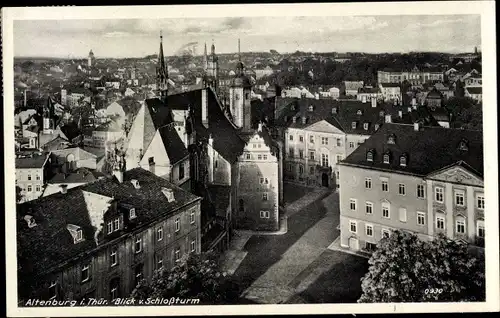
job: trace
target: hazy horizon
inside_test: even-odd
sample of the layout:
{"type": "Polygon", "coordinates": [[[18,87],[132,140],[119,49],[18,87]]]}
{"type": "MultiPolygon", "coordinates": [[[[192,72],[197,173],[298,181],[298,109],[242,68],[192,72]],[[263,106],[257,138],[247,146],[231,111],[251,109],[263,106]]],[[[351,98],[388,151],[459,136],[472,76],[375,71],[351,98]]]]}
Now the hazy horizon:
{"type": "Polygon", "coordinates": [[[205,42],[209,53],[212,42],[216,47],[216,53],[227,54],[237,53],[237,40],[241,38],[241,52],[269,52],[272,48],[282,54],[290,54],[297,51],[316,53],[347,52],[372,54],[422,52],[458,53],[471,52],[477,47],[481,47],[480,15],[436,15],[400,16],[295,17],[246,17],[190,19],[110,19],[88,20],[14,20],[14,56],[18,58],[69,58],[73,59],[86,58],[91,49],[97,58],[141,58],[158,52],[160,31],[162,31],[165,55],[172,56],[187,46],[196,46],[196,56],[202,55],[205,42]]]}

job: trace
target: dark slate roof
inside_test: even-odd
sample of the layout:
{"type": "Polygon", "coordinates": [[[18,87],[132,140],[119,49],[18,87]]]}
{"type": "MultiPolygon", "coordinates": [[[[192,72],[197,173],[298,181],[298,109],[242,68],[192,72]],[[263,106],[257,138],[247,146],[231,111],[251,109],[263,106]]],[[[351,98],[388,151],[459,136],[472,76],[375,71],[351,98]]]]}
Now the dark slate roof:
{"type": "Polygon", "coordinates": [[[173,120],[171,113],[169,109],[161,100],[157,98],[151,99],[145,99],[146,106],[150,114],[151,114],[152,122],[154,126],[154,131],[161,127],[165,125],[170,124],[173,120]]]}
{"type": "Polygon", "coordinates": [[[442,99],[443,96],[442,95],[438,90],[434,88],[435,89],[433,89],[427,94],[426,98],[435,99],[442,99]]]}
{"type": "Polygon", "coordinates": [[[411,111],[408,110],[408,107],[396,108],[398,111],[396,116],[392,116],[392,123],[408,124],[419,123],[425,126],[432,126],[439,127],[438,120],[435,116],[436,112],[430,112],[428,108],[422,106],[415,109],[411,108],[411,111]],[[402,117],[399,117],[399,110],[402,112],[402,117]]]}
{"type": "MultiPolygon", "coordinates": [[[[207,92],[208,114],[208,129],[202,124],[201,105],[202,89],[196,90],[184,93],[183,99],[192,106],[190,115],[192,127],[196,131],[198,138],[206,140],[212,135],[214,142],[214,149],[227,160],[232,163],[236,162],[237,158],[243,151],[245,143],[239,136],[239,131],[229,120],[224,113],[218,100],[212,89],[208,88],[204,88],[207,92]]],[[[168,101],[170,101],[171,96],[168,96],[168,101]]]]}
{"type": "Polygon", "coordinates": [[[482,87],[469,87],[465,88],[469,93],[470,94],[482,94],[482,87]]]}
{"type": "Polygon", "coordinates": [[[60,128],[64,135],[70,140],[72,140],[80,135],[81,133],[80,129],[79,129],[77,124],[74,122],[72,122],[61,126],[60,128]]]}
{"type": "Polygon", "coordinates": [[[381,83],[379,84],[383,87],[399,87],[402,86],[398,83],[381,83]]]}
{"type": "Polygon", "coordinates": [[[381,128],[344,160],[342,164],[359,166],[371,169],[389,170],[395,172],[414,174],[424,176],[439,170],[456,164],[460,164],[481,177],[483,176],[483,140],[481,131],[477,131],[435,127],[424,127],[416,132],[413,125],[395,124],[384,124],[381,128]],[[399,157],[407,153],[407,167],[399,166],[399,157]],[[390,164],[383,164],[383,155],[386,151],[390,153],[391,159],[390,164]],[[372,163],[366,160],[368,150],[374,150],[374,158],[372,163]],[[463,139],[468,145],[468,151],[459,150],[459,144],[463,139]],[[390,135],[395,136],[395,144],[388,144],[387,140],[390,135]]]}
{"type": "Polygon", "coordinates": [[[230,204],[231,186],[223,185],[209,185],[208,190],[211,199],[215,207],[216,212],[218,216],[226,217],[225,213],[230,204]]]}
{"type": "Polygon", "coordinates": [[[159,133],[163,142],[164,147],[166,151],[171,164],[174,164],[187,157],[189,154],[183,142],[176,131],[174,126],[175,125],[172,124],[159,128],[159,133]]]}
{"type": "Polygon", "coordinates": [[[16,158],[15,165],[16,168],[42,168],[44,165],[47,159],[47,155],[36,155],[36,156],[25,158],[16,158]]]}
{"type": "Polygon", "coordinates": [[[76,171],[69,173],[58,173],[53,176],[48,182],[50,184],[61,184],[82,183],[89,183],[94,181],[97,179],[90,170],[85,168],[81,168],[76,171]]]}
{"type": "MultiPolygon", "coordinates": [[[[174,210],[199,199],[198,197],[143,169],[137,168],[124,172],[124,183],[119,183],[115,177],[108,177],[83,186],[68,189],[66,194],[57,193],[21,204],[17,207],[17,249],[18,263],[21,273],[37,275],[45,272],[62,263],[71,259],[80,257],[96,248],[94,237],[95,229],[91,222],[88,207],[85,201],[83,191],[114,198],[119,208],[124,205],[135,208],[137,217],[133,222],[127,220],[130,229],[146,224],[153,221],[163,219],[171,215],[174,210]],[[73,224],[82,228],[84,241],[74,244],[72,236],[66,228],[67,224],[73,224]],[[175,201],[169,202],[162,192],[162,187],[173,189],[175,201]],[[28,214],[33,216],[38,226],[29,229],[23,217],[28,214]],[[131,182],[132,179],[139,180],[140,189],[135,189],[131,182]]],[[[100,244],[124,234],[127,230],[123,230],[112,237],[104,237],[99,234],[100,244]]],[[[117,215],[121,211],[110,208],[104,215],[105,219],[109,216],[117,215]]]]}

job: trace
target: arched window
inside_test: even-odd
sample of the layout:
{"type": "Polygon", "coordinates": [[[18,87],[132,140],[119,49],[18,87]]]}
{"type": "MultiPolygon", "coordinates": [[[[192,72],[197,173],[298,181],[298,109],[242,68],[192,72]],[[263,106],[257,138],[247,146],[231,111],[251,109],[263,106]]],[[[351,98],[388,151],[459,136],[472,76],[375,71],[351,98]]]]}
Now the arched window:
{"type": "Polygon", "coordinates": [[[383,163],[385,164],[389,164],[390,162],[390,153],[386,152],[383,156],[383,163]]]}
{"type": "Polygon", "coordinates": [[[369,150],[367,153],[366,160],[372,162],[373,160],[373,155],[374,155],[372,150],[369,150]]]}
{"type": "Polygon", "coordinates": [[[476,236],[480,238],[485,238],[485,229],[484,220],[482,219],[478,219],[476,222],[476,236]]]}
{"type": "Polygon", "coordinates": [[[406,167],[407,163],[407,156],[405,155],[401,155],[400,158],[400,166],[405,167],[406,167]]]}
{"type": "Polygon", "coordinates": [[[455,231],[456,229],[456,234],[462,235],[466,233],[466,220],[464,216],[460,215],[459,214],[456,218],[456,226],[455,231]]]}
{"type": "Polygon", "coordinates": [[[308,108],[309,111],[313,111],[313,107],[311,104],[308,108]]]}
{"type": "Polygon", "coordinates": [[[395,144],[396,138],[394,134],[390,134],[388,137],[388,144],[395,144]]]}

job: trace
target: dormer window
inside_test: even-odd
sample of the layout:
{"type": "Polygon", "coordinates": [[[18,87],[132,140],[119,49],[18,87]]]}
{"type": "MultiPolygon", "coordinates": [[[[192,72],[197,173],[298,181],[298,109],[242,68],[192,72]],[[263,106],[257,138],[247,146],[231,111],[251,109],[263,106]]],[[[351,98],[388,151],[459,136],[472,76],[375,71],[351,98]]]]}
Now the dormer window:
{"type": "Polygon", "coordinates": [[[136,212],[135,208],[130,208],[129,213],[129,219],[135,219],[136,217],[136,212]]]}
{"type": "Polygon", "coordinates": [[[313,105],[311,105],[308,107],[308,111],[313,111],[314,108],[313,105]]]}
{"type": "Polygon", "coordinates": [[[109,220],[107,223],[107,233],[110,234],[119,230],[120,228],[120,218],[118,217],[112,220],[109,220]]]}
{"type": "Polygon", "coordinates": [[[357,127],[357,122],[353,121],[355,122],[352,122],[352,129],[356,129],[357,127]]]}
{"type": "Polygon", "coordinates": [[[364,126],[364,130],[368,130],[369,128],[369,123],[364,123],[363,128],[364,126]]]}
{"type": "Polygon", "coordinates": [[[70,233],[73,238],[75,244],[79,242],[83,241],[83,232],[80,226],[79,226],[72,224],[68,224],[66,228],[70,233]]]}
{"type": "Polygon", "coordinates": [[[332,109],[332,114],[336,114],[337,113],[337,109],[338,108],[334,107],[332,109]]]}
{"type": "Polygon", "coordinates": [[[379,124],[375,124],[374,128],[376,132],[379,128],[379,124]]]}
{"type": "Polygon", "coordinates": [[[384,111],[380,111],[379,114],[380,117],[384,117],[385,115],[384,111]]]}
{"type": "Polygon", "coordinates": [[[35,227],[37,225],[35,219],[30,215],[26,215],[24,218],[24,219],[27,223],[28,227],[31,228],[35,227]]]}
{"type": "Polygon", "coordinates": [[[390,162],[390,155],[389,153],[385,153],[383,156],[383,163],[385,164],[389,164],[390,162]]]}
{"type": "Polygon", "coordinates": [[[373,162],[373,158],[374,154],[372,150],[369,150],[367,153],[366,160],[367,158],[367,161],[373,162]]]}
{"type": "Polygon", "coordinates": [[[292,122],[295,123],[296,123],[296,119],[295,115],[292,119],[292,122]]]}
{"type": "Polygon", "coordinates": [[[468,141],[466,139],[462,139],[459,144],[459,150],[462,151],[468,151],[468,141]]]}
{"type": "Polygon", "coordinates": [[[392,134],[388,136],[388,144],[395,144],[395,139],[396,139],[394,134],[392,134]]]}
{"type": "Polygon", "coordinates": [[[174,193],[172,189],[166,188],[162,188],[161,190],[164,195],[167,199],[169,203],[175,201],[174,193]]]}
{"type": "Polygon", "coordinates": [[[295,110],[295,105],[292,105],[291,108],[291,110],[295,110]]]}
{"type": "Polygon", "coordinates": [[[132,179],[131,182],[133,185],[135,189],[140,189],[140,185],[138,180],[134,179],[132,179]]]}
{"type": "Polygon", "coordinates": [[[400,166],[405,167],[407,166],[407,156],[405,155],[401,155],[400,158],[400,166]]]}
{"type": "Polygon", "coordinates": [[[357,111],[357,115],[362,115],[362,110],[360,109],[358,110],[357,111]]]}

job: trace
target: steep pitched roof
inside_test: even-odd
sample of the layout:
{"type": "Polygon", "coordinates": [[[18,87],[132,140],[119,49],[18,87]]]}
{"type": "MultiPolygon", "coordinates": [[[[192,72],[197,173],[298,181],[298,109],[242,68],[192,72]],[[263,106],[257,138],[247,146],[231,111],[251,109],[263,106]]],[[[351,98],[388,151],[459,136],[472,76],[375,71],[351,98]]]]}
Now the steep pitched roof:
{"type": "Polygon", "coordinates": [[[443,168],[462,162],[466,163],[470,170],[479,176],[483,177],[483,140],[481,131],[477,131],[435,127],[425,127],[420,130],[416,131],[413,125],[395,124],[384,124],[381,128],[344,160],[343,164],[360,166],[372,169],[389,170],[394,172],[414,174],[424,176],[443,168]],[[383,155],[386,151],[390,153],[391,159],[390,164],[383,164],[383,155]],[[399,157],[405,154],[409,157],[404,167],[399,164],[399,157]],[[368,150],[373,150],[373,161],[366,161],[368,150]],[[459,146],[462,141],[466,143],[468,150],[461,150],[459,146]],[[388,144],[389,135],[396,139],[394,144],[388,144]]]}
{"type": "Polygon", "coordinates": [[[469,94],[482,94],[482,87],[466,87],[465,89],[467,90],[469,94]]]}
{"type": "Polygon", "coordinates": [[[48,159],[48,155],[37,155],[39,156],[35,156],[26,158],[16,158],[15,163],[15,165],[16,169],[29,168],[42,168],[45,164],[48,159]]]}
{"type": "MultiPolygon", "coordinates": [[[[91,252],[96,246],[94,235],[97,229],[96,222],[92,217],[94,201],[103,199],[104,219],[123,213],[122,206],[135,207],[137,217],[132,223],[125,216],[125,223],[129,228],[120,231],[114,236],[104,236],[102,232],[98,237],[100,244],[124,234],[137,226],[168,217],[174,213],[176,209],[200,199],[199,198],[144,169],[137,168],[124,172],[124,183],[119,183],[115,177],[108,177],[89,184],[67,190],[67,194],[57,193],[21,204],[17,207],[17,244],[18,262],[21,273],[37,275],[49,270],[55,266],[76,257],[81,257],[83,253],[91,252]],[[82,229],[84,240],[75,244],[71,235],[66,228],[69,223],[78,226],[82,229]],[[162,192],[162,188],[172,189],[176,201],[169,202],[162,192]],[[33,216],[37,226],[29,228],[24,218],[25,214],[33,216]],[[140,188],[136,189],[131,182],[132,178],[139,181],[140,188]],[[116,211],[111,201],[116,201],[118,206],[116,211]]],[[[98,222],[105,221],[99,218],[98,222]]]]}
{"type": "Polygon", "coordinates": [[[175,126],[171,124],[160,128],[158,131],[163,142],[164,147],[166,151],[171,164],[174,164],[187,157],[189,154],[183,142],[176,131],[175,126]]]}

